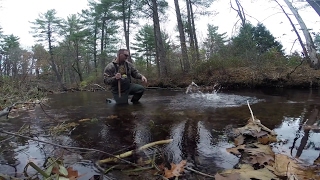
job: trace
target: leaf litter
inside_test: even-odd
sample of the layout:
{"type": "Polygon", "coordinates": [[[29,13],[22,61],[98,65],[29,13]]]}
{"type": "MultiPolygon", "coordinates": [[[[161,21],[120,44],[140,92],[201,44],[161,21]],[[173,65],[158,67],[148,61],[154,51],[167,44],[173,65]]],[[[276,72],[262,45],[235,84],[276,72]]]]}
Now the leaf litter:
{"type": "Polygon", "coordinates": [[[309,166],[304,164],[297,159],[288,156],[283,154],[275,154],[272,150],[271,143],[277,142],[277,135],[272,131],[265,128],[260,122],[260,120],[256,119],[252,116],[248,121],[247,125],[243,127],[232,129],[232,134],[236,134],[237,136],[233,138],[235,147],[225,149],[230,153],[240,157],[238,163],[233,169],[225,170],[216,174],[215,177],[216,180],[251,180],[249,179],[268,180],[286,179],[295,180],[316,180],[320,179],[319,163],[318,165],[309,166]]]}

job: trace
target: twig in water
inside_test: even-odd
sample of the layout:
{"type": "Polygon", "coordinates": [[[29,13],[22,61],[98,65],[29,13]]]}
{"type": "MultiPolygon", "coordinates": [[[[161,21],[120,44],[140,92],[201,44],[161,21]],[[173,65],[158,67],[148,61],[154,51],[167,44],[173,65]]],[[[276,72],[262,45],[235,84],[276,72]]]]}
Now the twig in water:
{"type": "Polygon", "coordinates": [[[143,150],[156,145],[165,144],[169,143],[173,141],[173,139],[170,139],[166,140],[162,140],[150,143],[143,146],[141,146],[141,147],[134,151],[133,150],[131,151],[126,152],[119,155],[113,156],[112,158],[108,158],[101,160],[99,160],[99,163],[103,163],[114,162],[118,160],[119,159],[124,158],[130,156],[135,152],[143,150]]]}
{"type": "Polygon", "coordinates": [[[47,113],[43,107],[44,106],[48,106],[42,103],[39,103],[42,110],[45,114],[46,115],[53,120],[55,120],[55,118],[51,116],[47,113]]]}
{"type": "MultiPolygon", "coordinates": [[[[0,144],[4,142],[14,138],[16,136],[12,136],[8,138],[1,141],[0,140],[0,144]]],[[[25,126],[25,125],[24,123],[18,131],[18,134],[25,126]]]]}
{"type": "Polygon", "coordinates": [[[207,174],[201,172],[188,167],[185,168],[190,171],[191,171],[204,176],[208,177],[215,178],[214,176],[207,174]]]}
{"type": "Polygon", "coordinates": [[[248,100],[247,101],[248,107],[250,111],[253,122],[255,121],[254,118],[254,116],[251,108],[248,100]]]}

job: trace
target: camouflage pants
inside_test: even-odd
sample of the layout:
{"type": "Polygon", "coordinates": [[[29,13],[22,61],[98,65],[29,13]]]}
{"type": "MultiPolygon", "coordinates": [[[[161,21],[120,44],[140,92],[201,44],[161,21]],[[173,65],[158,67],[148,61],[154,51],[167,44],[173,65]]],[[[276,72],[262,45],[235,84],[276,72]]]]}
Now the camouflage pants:
{"type": "Polygon", "coordinates": [[[131,100],[132,103],[137,103],[142,96],[145,90],[145,88],[141,85],[132,83],[131,82],[130,87],[127,91],[121,93],[121,97],[119,97],[119,94],[114,92],[113,91],[113,96],[116,102],[116,104],[128,104],[128,97],[129,95],[133,95],[132,99],[131,100]]]}

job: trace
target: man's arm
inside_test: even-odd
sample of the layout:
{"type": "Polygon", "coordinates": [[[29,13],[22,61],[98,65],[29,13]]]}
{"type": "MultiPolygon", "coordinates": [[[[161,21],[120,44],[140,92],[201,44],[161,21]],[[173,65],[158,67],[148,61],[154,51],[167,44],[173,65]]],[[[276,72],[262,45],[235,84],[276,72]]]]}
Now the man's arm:
{"type": "Polygon", "coordinates": [[[110,63],[105,67],[104,72],[104,83],[108,85],[117,85],[117,82],[115,78],[115,72],[116,74],[115,69],[113,63],[110,63]]]}

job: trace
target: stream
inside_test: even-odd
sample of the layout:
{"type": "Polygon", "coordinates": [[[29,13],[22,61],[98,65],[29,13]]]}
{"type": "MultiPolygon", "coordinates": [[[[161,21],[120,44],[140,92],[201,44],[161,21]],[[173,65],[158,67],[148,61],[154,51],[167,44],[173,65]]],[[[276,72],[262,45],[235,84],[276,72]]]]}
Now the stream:
{"type": "MultiPolygon", "coordinates": [[[[238,162],[239,158],[227,152],[226,148],[233,147],[233,143],[229,141],[225,131],[226,126],[243,127],[251,115],[247,103],[248,101],[255,117],[263,124],[276,132],[280,143],[275,144],[273,150],[277,153],[283,153],[298,158],[308,164],[312,164],[318,157],[320,152],[319,129],[301,129],[301,124],[307,121],[312,110],[320,106],[320,90],[303,90],[269,89],[228,91],[222,89],[217,92],[202,92],[186,93],[185,89],[180,90],[158,89],[151,89],[146,91],[139,104],[119,105],[112,103],[107,103],[106,98],[112,98],[111,92],[79,92],[56,94],[50,95],[46,106],[37,105],[35,109],[29,110],[7,120],[0,119],[1,127],[7,131],[16,132],[24,125],[29,127],[30,134],[37,139],[67,146],[96,149],[115,154],[136,148],[154,141],[173,139],[171,143],[148,149],[144,152],[137,155],[136,160],[142,157],[155,154],[164,157],[168,163],[178,163],[183,160],[187,160],[187,166],[198,171],[213,175],[220,170],[232,168],[238,162]],[[63,133],[52,137],[48,135],[54,126],[76,122],[76,126],[69,128],[63,133]]],[[[90,153],[78,154],[71,152],[62,152],[61,148],[24,138],[14,138],[2,141],[10,136],[0,134],[1,140],[0,173],[18,177],[23,177],[24,166],[31,161],[41,167],[46,158],[63,154],[67,162],[83,176],[78,179],[88,180],[95,175],[99,175],[99,171],[92,162],[107,156],[100,153],[90,153]]],[[[119,171],[112,171],[106,175],[104,179],[135,179],[138,177],[125,175],[119,171]]],[[[186,170],[189,179],[197,179],[202,176],[186,170]]],[[[35,173],[29,166],[28,174],[35,173]]]]}

